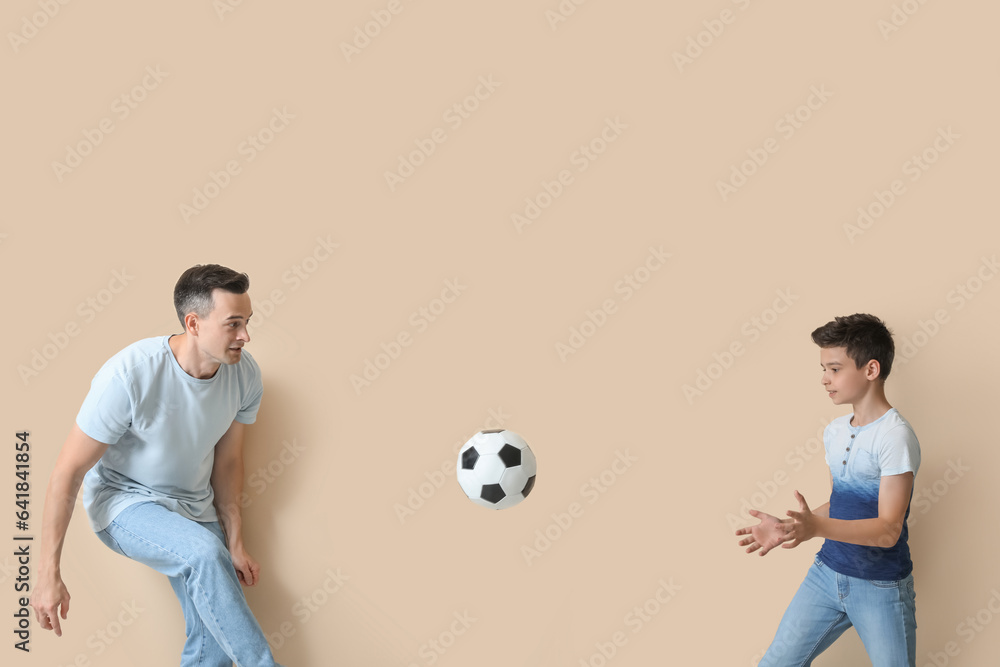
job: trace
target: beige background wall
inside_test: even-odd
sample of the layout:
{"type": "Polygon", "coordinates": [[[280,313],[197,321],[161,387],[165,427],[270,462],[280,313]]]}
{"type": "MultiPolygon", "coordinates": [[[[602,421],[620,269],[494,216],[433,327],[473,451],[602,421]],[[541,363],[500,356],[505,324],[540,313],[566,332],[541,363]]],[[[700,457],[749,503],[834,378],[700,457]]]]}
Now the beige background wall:
{"type": "MultiPolygon", "coordinates": [[[[989,2],[705,3],[608,2],[301,2],[97,3],[15,0],[4,4],[1,254],[6,294],[2,428],[32,432],[32,533],[38,536],[45,483],[94,373],[109,356],[139,338],[176,332],[170,292],[179,274],[194,263],[219,262],[249,273],[255,312],[250,349],[265,372],[265,398],[247,445],[247,541],[264,574],[248,596],[282,663],[290,665],[451,666],[752,665],[765,648],[820,542],[758,558],[744,555],[731,533],[747,503],[778,514],[792,507],[795,488],[816,506],[829,497],[827,473],[816,439],[824,423],[844,413],[823,395],[812,329],[839,314],[874,311],[894,328],[899,352],[887,395],[915,427],[923,448],[911,529],[918,597],[919,664],[987,665],[1000,650],[1000,580],[996,500],[997,266],[997,5],[989,2]],[[492,513],[465,500],[449,468],[458,446],[477,430],[499,425],[524,435],[539,459],[534,495],[515,509],[492,513]]],[[[91,534],[79,506],[67,539],[63,573],[74,599],[62,639],[32,627],[30,656],[13,649],[13,447],[0,473],[4,663],[39,665],[176,665],[184,636],[180,610],[165,578],[111,553],[91,534]]],[[[867,664],[853,631],[816,662],[821,665],[867,664]]]]}

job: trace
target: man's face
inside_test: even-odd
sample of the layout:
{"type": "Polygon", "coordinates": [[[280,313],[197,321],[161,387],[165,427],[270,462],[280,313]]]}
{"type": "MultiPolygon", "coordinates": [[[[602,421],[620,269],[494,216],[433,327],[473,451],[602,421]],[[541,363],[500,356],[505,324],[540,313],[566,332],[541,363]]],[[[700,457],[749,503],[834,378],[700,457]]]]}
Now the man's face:
{"type": "Polygon", "coordinates": [[[213,292],[214,309],[207,317],[198,320],[198,346],[203,355],[220,364],[234,364],[239,362],[242,356],[242,348],[250,339],[247,329],[247,324],[252,314],[251,303],[248,293],[236,294],[216,288],[213,292]]]}
{"type": "Polygon", "coordinates": [[[823,371],[821,382],[835,405],[853,403],[865,393],[869,381],[866,374],[867,366],[858,369],[853,359],[848,357],[846,348],[842,347],[820,348],[820,361],[823,371]]]}

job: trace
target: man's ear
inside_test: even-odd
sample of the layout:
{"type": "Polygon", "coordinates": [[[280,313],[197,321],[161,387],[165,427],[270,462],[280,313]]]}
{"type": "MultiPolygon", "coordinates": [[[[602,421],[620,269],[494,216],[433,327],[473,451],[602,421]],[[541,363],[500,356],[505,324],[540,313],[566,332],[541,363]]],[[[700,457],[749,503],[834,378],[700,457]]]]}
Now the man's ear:
{"type": "Polygon", "coordinates": [[[185,331],[193,336],[197,336],[199,327],[199,319],[196,313],[190,312],[184,317],[185,327],[185,331]]]}

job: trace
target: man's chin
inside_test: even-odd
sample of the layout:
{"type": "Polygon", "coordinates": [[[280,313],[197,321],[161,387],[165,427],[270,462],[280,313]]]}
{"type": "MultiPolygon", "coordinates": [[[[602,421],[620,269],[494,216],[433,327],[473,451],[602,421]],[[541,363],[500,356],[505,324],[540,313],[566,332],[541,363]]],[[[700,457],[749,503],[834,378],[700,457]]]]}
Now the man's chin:
{"type": "Polygon", "coordinates": [[[222,358],[223,359],[219,359],[220,363],[228,365],[232,365],[238,363],[242,358],[242,350],[238,349],[228,348],[222,358]]]}

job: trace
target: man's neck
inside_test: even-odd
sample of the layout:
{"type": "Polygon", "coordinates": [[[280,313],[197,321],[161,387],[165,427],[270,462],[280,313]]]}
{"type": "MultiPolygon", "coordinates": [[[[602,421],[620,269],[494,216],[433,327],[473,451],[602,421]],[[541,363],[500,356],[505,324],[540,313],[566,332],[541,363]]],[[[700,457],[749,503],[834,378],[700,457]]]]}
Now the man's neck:
{"type": "Polygon", "coordinates": [[[213,377],[221,364],[211,361],[206,361],[200,354],[187,333],[172,336],[167,340],[171,350],[180,367],[189,375],[198,379],[209,379],[213,377]]]}

